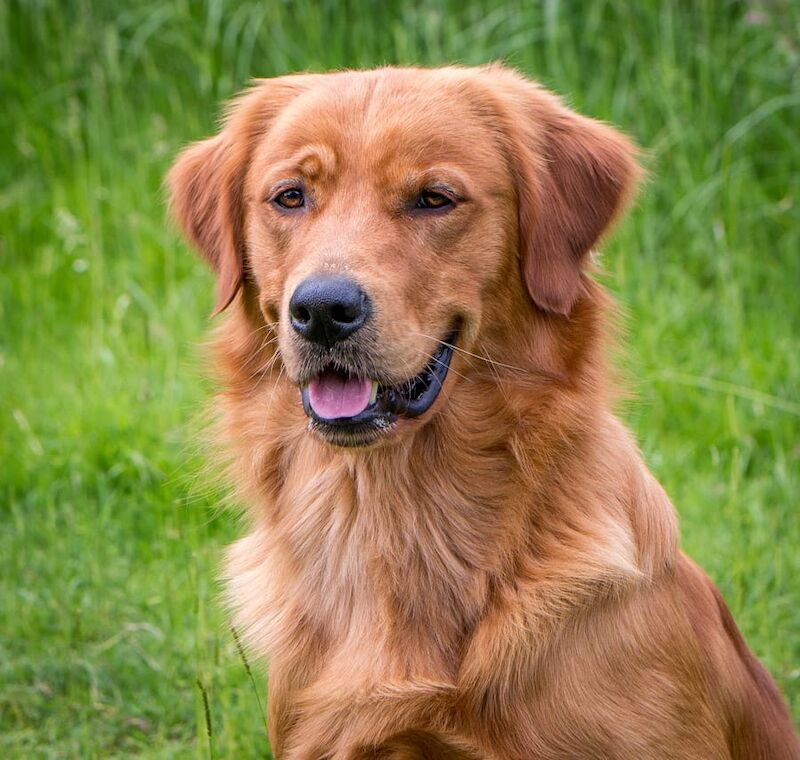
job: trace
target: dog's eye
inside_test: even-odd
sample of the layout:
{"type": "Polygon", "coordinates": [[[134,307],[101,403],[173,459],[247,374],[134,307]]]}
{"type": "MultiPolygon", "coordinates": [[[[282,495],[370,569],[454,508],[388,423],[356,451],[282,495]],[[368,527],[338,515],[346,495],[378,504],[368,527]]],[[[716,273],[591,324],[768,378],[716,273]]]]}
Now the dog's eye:
{"type": "Polygon", "coordinates": [[[419,196],[415,204],[415,209],[438,209],[453,205],[452,199],[442,193],[430,190],[424,190],[419,196]]]}
{"type": "Polygon", "coordinates": [[[296,209],[304,206],[305,201],[303,192],[298,188],[290,188],[283,191],[274,197],[273,202],[282,207],[288,209],[296,209]]]}

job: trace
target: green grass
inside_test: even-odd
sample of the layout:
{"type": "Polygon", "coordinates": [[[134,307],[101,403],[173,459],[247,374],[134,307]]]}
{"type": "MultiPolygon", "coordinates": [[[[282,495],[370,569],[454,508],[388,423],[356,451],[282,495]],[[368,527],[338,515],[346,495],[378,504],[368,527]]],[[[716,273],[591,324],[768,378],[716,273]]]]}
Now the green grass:
{"type": "Polygon", "coordinates": [[[719,584],[752,647],[771,670],[800,718],[800,362],[800,66],[798,5],[789,2],[545,3],[277,2],[30,2],[0,4],[0,756],[5,757],[265,757],[262,674],[250,679],[220,610],[215,574],[223,547],[238,530],[203,473],[197,413],[210,391],[201,381],[198,357],[212,296],[211,277],[165,222],[161,178],[179,147],[213,131],[219,104],[254,75],[388,63],[478,63],[501,57],[566,95],[578,109],[621,125],[647,149],[651,179],[634,211],[605,250],[606,280],[627,311],[627,345],[623,359],[637,397],[623,409],[652,466],[680,509],[684,544],[719,584]]]}

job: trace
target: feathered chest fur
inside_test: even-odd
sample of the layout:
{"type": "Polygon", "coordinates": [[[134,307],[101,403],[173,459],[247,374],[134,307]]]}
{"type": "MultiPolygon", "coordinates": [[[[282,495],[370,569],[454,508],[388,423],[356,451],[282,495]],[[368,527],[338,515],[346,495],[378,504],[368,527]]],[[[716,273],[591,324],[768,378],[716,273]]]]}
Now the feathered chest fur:
{"type": "Polygon", "coordinates": [[[511,572],[512,556],[503,549],[524,526],[514,519],[521,475],[507,439],[487,441],[480,451],[464,449],[454,458],[443,426],[432,426],[427,438],[415,444],[425,448],[424,456],[401,449],[334,454],[307,436],[273,453],[272,484],[270,502],[253,514],[252,532],[229,550],[229,585],[239,624],[261,652],[271,656],[288,648],[280,642],[297,635],[293,627],[309,632],[329,650],[366,647],[392,652],[399,668],[414,658],[454,674],[463,641],[483,610],[494,579],[511,572]]]}

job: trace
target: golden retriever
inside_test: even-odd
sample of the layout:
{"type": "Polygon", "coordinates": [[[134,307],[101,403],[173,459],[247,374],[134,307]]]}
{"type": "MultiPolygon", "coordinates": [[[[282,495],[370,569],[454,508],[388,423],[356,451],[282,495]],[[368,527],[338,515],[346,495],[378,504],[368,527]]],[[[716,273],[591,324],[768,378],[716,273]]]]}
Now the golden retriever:
{"type": "Polygon", "coordinates": [[[716,588],[679,549],[674,509],[613,412],[614,392],[607,367],[609,298],[589,275],[592,248],[632,196],[640,174],[632,142],[610,127],[575,113],[540,86],[497,64],[478,68],[388,68],[261,80],[231,104],[219,134],[184,150],[168,176],[172,208],[179,225],[217,272],[217,312],[228,311],[216,333],[215,354],[222,379],[220,435],[232,453],[232,478],[248,507],[249,534],[228,550],[227,583],[236,626],[269,665],[269,727],[275,756],[293,760],[376,758],[800,759],[800,747],[787,709],[767,672],[748,650],[716,588]]]}

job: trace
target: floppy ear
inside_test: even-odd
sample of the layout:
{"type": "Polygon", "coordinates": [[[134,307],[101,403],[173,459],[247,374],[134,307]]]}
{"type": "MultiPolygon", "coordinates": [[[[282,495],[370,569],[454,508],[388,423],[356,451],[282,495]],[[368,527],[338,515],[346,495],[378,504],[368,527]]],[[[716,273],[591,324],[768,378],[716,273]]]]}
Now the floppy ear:
{"type": "Polygon", "coordinates": [[[528,292],[536,305],[547,312],[568,315],[583,291],[583,267],[589,253],[632,196],[641,171],[636,161],[637,149],[625,136],[605,124],[582,116],[565,107],[557,97],[510,71],[495,71],[503,95],[512,171],[515,175],[518,190],[521,269],[528,292]]]}
{"type": "Polygon", "coordinates": [[[316,77],[312,75],[295,75],[273,79],[256,80],[251,88],[232,101],[226,112],[221,132],[215,137],[192,144],[180,154],[167,176],[171,212],[186,236],[203,255],[217,275],[216,302],[212,317],[221,312],[231,303],[244,282],[246,269],[246,249],[244,209],[244,185],[248,164],[257,141],[266,131],[275,115],[295,96],[309,87],[316,77]]]}
{"type": "Polygon", "coordinates": [[[239,164],[242,158],[224,131],[216,137],[193,144],[179,156],[169,173],[167,179],[170,195],[170,206],[172,213],[187,237],[205,257],[216,273],[216,302],[212,316],[224,310],[234,298],[243,281],[245,249],[241,201],[244,166],[239,164]]]}

